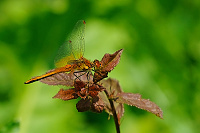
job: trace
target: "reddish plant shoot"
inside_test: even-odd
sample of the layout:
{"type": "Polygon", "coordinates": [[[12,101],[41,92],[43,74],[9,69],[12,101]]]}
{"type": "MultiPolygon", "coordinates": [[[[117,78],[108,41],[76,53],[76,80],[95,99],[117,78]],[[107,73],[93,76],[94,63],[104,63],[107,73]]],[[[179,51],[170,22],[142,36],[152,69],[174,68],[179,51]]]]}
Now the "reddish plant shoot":
{"type": "Polygon", "coordinates": [[[70,37],[69,41],[61,47],[61,51],[56,58],[55,63],[58,68],[53,69],[40,76],[35,77],[25,82],[27,84],[37,81],[50,85],[58,85],[70,87],[70,89],[65,89],[61,88],[58,92],[53,98],[57,98],[66,101],[79,98],[80,96],[80,99],[76,105],[78,112],[93,111],[91,112],[100,113],[104,110],[110,115],[113,115],[115,122],[116,129],[117,133],[120,133],[120,120],[124,113],[124,104],[132,106],[145,110],[154,114],[160,118],[163,118],[163,113],[161,109],[154,103],[147,99],[142,99],[140,94],[129,93],[125,93],[120,86],[119,81],[111,78],[104,79],[108,77],[108,73],[110,72],[118,65],[123,49],[118,50],[112,54],[105,54],[101,60],[102,61],[95,60],[92,62],[88,60],[83,57],[84,47],[84,41],[85,21],[80,20],[75,27],[70,37]]]}

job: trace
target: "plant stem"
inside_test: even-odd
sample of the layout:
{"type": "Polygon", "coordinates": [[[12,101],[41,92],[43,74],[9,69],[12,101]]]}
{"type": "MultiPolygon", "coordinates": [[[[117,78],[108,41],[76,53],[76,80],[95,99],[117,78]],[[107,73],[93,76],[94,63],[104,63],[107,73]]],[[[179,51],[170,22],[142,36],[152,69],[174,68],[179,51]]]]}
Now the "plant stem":
{"type": "Polygon", "coordinates": [[[110,99],[108,91],[106,89],[104,90],[105,94],[106,94],[111,106],[113,116],[115,123],[115,125],[117,133],[120,133],[120,126],[118,120],[119,122],[116,112],[113,101],[111,100],[113,99],[110,99]]]}

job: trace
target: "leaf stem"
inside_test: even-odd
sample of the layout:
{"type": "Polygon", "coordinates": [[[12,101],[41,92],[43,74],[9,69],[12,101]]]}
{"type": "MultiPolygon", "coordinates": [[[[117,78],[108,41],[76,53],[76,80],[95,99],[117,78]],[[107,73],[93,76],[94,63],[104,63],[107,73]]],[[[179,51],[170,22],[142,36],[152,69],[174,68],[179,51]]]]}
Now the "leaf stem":
{"type": "Polygon", "coordinates": [[[119,122],[116,112],[113,101],[111,100],[113,99],[110,99],[108,91],[105,89],[104,91],[110,103],[112,111],[113,116],[115,123],[115,125],[117,133],[120,133],[120,126],[118,120],[119,122]]]}

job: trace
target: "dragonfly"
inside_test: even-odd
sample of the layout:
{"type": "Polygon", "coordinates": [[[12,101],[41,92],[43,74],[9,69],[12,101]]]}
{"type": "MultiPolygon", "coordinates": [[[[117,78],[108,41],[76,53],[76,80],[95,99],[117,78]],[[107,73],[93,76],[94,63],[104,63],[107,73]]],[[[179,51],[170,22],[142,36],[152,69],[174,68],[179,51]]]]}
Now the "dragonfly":
{"type": "Polygon", "coordinates": [[[86,72],[92,70],[92,68],[98,67],[100,66],[100,62],[97,60],[95,60],[92,62],[87,59],[83,57],[85,48],[85,39],[84,41],[85,33],[85,28],[86,22],[83,20],[79,20],[76,24],[70,36],[68,41],[61,46],[57,55],[54,62],[56,67],[53,71],[47,73],[40,76],[34,77],[24,83],[27,84],[32,83],[39,80],[40,80],[58,73],[67,72],[74,72],[72,73],[79,72],[86,72]]]}

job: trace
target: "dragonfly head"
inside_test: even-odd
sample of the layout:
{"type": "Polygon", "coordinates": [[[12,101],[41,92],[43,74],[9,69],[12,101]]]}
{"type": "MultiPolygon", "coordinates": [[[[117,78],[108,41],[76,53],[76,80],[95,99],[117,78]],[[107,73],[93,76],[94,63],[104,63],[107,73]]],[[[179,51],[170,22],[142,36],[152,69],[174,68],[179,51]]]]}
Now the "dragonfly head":
{"type": "Polygon", "coordinates": [[[99,69],[103,66],[102,65],[100,61],[95,59],[93,62],[94,71],[95,70],[99,69]]]}

